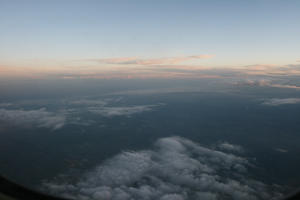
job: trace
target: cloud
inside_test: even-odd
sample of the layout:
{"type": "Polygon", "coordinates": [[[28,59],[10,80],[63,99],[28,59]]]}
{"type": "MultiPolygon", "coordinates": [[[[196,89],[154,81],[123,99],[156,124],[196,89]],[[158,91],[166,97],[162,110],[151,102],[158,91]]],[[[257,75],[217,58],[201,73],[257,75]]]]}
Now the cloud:
{"type": "Polygon", "coordinates": [[[161,58],[153,59],[140,59],[136,57],[129,57],[117,58],[99,59],[89,60],[92,61],[96,61],[101,63],[110,64],[128,64],[147,65],[162,65],[177,64],[186,61],[196,59],[206,59],[214,57],[214,55],[211,55],[205,54],[203,55],[188,56],[176,57],[161,58]]]}
{"type": "Polygon", "coordinates": [[[178,93],[186,93],[195,92],[199,92],[203,91],[203,89],[198,87],[187,87],[169,88],[149,89],[135,90],[131,90],[116,92],[109,93],[109,95],[144,95],[161,94],[178,93]]]}
{"type": "MultiPolygon", "coordinates": [[[[114,106],[110,104],[113,103],[119,102],[123,99],[119,97],[120,98],[107,98],[102,100],[96,99],[83,99],[66,101],[72,106],[72,109],[68,111],[70,112],[68,113],[74,113],[78,112],[76,106],[82,107],[82,105],[84,109],[91,113],[99,115],[106,117],[125,116],[130,116],[134,114],[151,111],[156,107],[164,105],[165,104],[161,103],[150,105],[143,105],[121,106],[114,106]],[[73,106],[75,105],[76,107],[73,106]]],[[[116,93],[111,93],[114,94],[118,94],[116,93]]]]}
{"type": "Polygon", "coordinates": [[[119,58],[115,58],[99,59],[93,59],[89,61],[96,61],[101,63],[112,64],[122,64],[133,61],[137,60],[137,57],[123,57],[119,58]]]}
{"type": "Polygon", "coordinates": [[[128,116],[139,113],[150,111],[154,109],[154,108],[162,104],[157,104],[159,105],[146,105],[132,106],[114,107],[88,107],[88,111],[89,111],[93,113],[101,115],[105,117],[124,116],[128,116]]]}
{"type": "Polygon", "coordinates": [[[241,82],[237,83],[239,84],[242,85],[246,85],[261,86],[270,86],[271,84],[270,82],[272,81],[265,79],[254,80],[248,79],[246,80],[245,80],[241,82]]]}
{"type": "Polygon", "coordinates": [[[228,151],[239,152],[243,152],[243,148],[242,147],[238,145],[234,145],[227,142],[222,142],[224,143],[220,143],[218,146],[219,149],[221,150],[228,151]]]}
{"type": "MultiPolygon", "coordinates": [[[[90,78],[95,79],[148,79],[156,78],[169,79],[199,79],[203,78],[220,79],[242,79],[246,77],[257,79],[258,77],[273,78],[277,77],[280,79],[296,76],[300,76],[300,65],[259,65],[237,66],[221,66],[197,65],[190,63],[182,63],[182,62],[195,59],[202,59],[212,57],[212,55],[202,55],[198,56],[174,57],[167,58],[147,59],[139,59],[135,57],[104,59],[81,60],[85,62],[85,67],[71,67],[64,70],[59,74],[55,75],[61,78],[82,78],[86,79],[90,78]]],[[[284,85],[272,85],[272,87],[299,88],[299,86],[288,85],[282,84],[284,85]]]]}
{"type": "Polygon", "coordinates": [[[272,106],[277,106],[289,104],[299,104],[300,102],[300,98],[274,98],[266,100],[261,104],[265,105],[272,106]]]}
{"type": "Polygon", "coordinates": [[[287,65],[261,65],[257,64],[259,65],[248,65],[243,67],[239,67],[238,69],[244,71],[246,74],[251,75],[260,75],[279,76],[285,76],[296,75],[300,75],[300,65],[295,65],[291,64],[287,65]]]}
{"type": "Polygon", "coordinates": [[[271,84],[268,86],[274,87],[281,88],[294,89],[298,89],[296,90],[300,89],[300,86],[292,85],[277,84],[271,84]]]}
{"type": "Polygon", "coordinates": [[[255,80],[251,80],[247,79],[249,80],[245,80],[236,84],[240,85],[244,85],[257,86],[268,87],[281,88],[292,89],[296,89],[296,90],[300,89],[300,86],[284,84],[274,83],[271,82],[273,81],[266,79],[255,80]]]}
{"type": "Polygon", "coordinates": [[[224,65],[221,66],[211,63],[210,65],[200,66],[195,64],[195,62],[183,63],[186,61],[196,61],[200,59],[206,59],[214,57],[214,55],[205,54],[201,55],[156,58],[122,57],[115,58],[97,59],[63,60],[50,60],[46,62],[33,60],[22,63],[12,63],[4,65],[0,65],[0,75],[2,78],[13,77],[17,77],[45,79],[130,79],[146,79],[159,78],[164,79],[183,78],[187,79],[204,78],[229,78],[227,74],[230,74],[231,78],[243,78],[246,76],[254,77],[261,76],[277,77],[300,76],[300,64],[294,64],[281,65],[267,64],[243,65],[236,66],[224,65]],[[43,64],[43,68],[39,67],[43,64]]]}
{"type": "MultiPolygon", "coordinates": [[[[41,105],[49,104],[49,102],[40,102],[34,101],[25,102],[25,101],[17,103],[18,104],[4,103],[0,104],[0,124],[0,128],[4,128],[8,126],[15,126],[27,128],[42,128],[40,127],[49,128],[55,130],[62,128],[66,124],[72,125],[89,126],[92,124],[96,123],[95,119],[90,118],[90,115],[82,116],[82,112],[87,112],[105,117],[129,117],[135,114],[152,111],[158,107],[164,105],[163,103],[159,103],[150,105],[132,105],[120,106],[120,102],[123,98],[118,97],[116,98],[92,99],[65,99],[61,101],[61,102],[64,107],[64,109],[58,112],[49,112],[44,108],[33,110],[28,109],[33,105],[41,105]],[[17,109],[11,106],[14,105],[25,106],[25,109],[17,109]],[[113,106],[117,103],[119,106],[113,106]]],[[[61,104],[54,104],[56,105],[61,106],[61,104]]]]}
{"type": "Polygon", "coordinates": [[[287,153],[288,151],[288,150],[280,148],[275,148],[274,150],[281,153],[287,153]]]}
{"type": "Polygon", "coordinates": [[[36,110],[14,110],[0,109],[0,123],[8,124],[12,124],[17,126],[26,127],[30,128],[34,126],[37,127],[49,128],[55,130],[59,129],[63,127],[65,123],[65,116],[61,114],[56,114],[46,111],[45,107],[40,109],[36,110]]]}
{"type": "Polygon", "coordinates": [[[270,199],[280,197],[280,194],[272,192],[273,187],[252,178],[250,173],[246,171],[251,165],[247,159],[242,157],[208,148],[181,137],[160,138],[155,144],[153,148],[154,149],[121,153],[104,162],[93,170],[82,176],[77,183],[55,182],[44,182],[42,189],[52,194],[75,199],[86,200],[98,200],[102,199],[119,200],[185,200],[191,199],[212,200],[222,199],[247,200],[270,199]]]}
{"type": "Polygon", "coordinates": [[[0,108],[3,107],[9,107],[14,105],[11,103],[0,103],[0,108]]]}
{"type": "Polygon", "coordinates": [[[78,99],[80,100],[75,100],[68,102],[73,105],[89,106],[103,106],[107,104],[107,102],[103,100],[98,100],[82,99],[78,99]]]}

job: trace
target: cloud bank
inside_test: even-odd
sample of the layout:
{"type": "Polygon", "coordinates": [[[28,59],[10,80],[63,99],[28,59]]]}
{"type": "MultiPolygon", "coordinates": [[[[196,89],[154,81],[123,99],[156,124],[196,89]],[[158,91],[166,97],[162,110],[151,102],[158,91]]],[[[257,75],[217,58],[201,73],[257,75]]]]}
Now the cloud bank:
{"type": "Polygon", "coordinates": [[[269,99],[264,101],[262,104],[264,105],[273,106],[277,106],[289,104],[299,104],[300,102],[300,98],[272,98],[274,99],[269,99]]]}
{"type": "Polygon", "coordinates": [[[60,114],[55,114],[51,112],[46,111],[45,107],[40,109],[36,110],[16,110],[0,109],[0,123],[16,125],[16,126],[27,127],[32,127],[49,128],[55,130],[62,128],[65,124],[66,119],[64,115],[60,114]]]}
{"type": "Polygon", "coordinates": [[[153,149],[149,150],[130,152],[123,152],[106,161],[99,166],[82,177],[77,183],[45,182],[43,189],[55,195],[77,199],[86,200],[180,200],[197,199],[206,200],[229,199],[238,200],[275,199],[281,194],[272,192],[272,187],[250,177],[247,168],[251,166],[248,160],[245,158],[204,147],[187,139],[179,137],[160,138],[155,144],[153,149]]]}

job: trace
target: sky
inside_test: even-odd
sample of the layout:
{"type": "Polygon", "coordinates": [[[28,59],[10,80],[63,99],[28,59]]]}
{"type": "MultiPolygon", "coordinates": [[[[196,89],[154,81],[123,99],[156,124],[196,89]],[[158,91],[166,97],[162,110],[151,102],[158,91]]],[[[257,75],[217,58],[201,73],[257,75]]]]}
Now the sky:
{"type": "MultiPolygon", "coordinates": [[[[134,0],[110,1],[77,0],[43,1],[0,0],[0,77],[14,76],[35,78],[39,77],[77,77],[89,74],[87,77],[109,78],[114,77],[159,77],[166,78],[167,74],[162,76],[160,71],[148,69],[165,67],[179,69],[227,68],[258,65],[263,65],[280,67],[300,64],[300,11],[300,0],[262,0],[242,1],[238,0],[182,1],[175,0],[155,1],[134,0]],[[138,75],[134,75],[138,69],[138,75]]],[[[181,76],[177,74],[170,77],[181,76]]]]}

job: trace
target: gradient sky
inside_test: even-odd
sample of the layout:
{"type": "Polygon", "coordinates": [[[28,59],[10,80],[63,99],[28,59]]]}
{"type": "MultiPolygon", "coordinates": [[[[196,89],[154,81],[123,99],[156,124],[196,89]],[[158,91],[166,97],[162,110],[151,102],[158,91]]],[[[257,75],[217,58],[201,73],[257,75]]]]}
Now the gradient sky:
{"type": "MultiPolygon", "coordinates": [[[[262,64],[278,65],[299,64],[300,56],[300,0],[253,0],[249,1],[237,0],[178,1],[174,0],[156,1],[131,0],[109,1],[75,1],[54,0],[48,1],[18,0],[0,0],[0,64],[3,68],[2,72],[9,69],[19,70],[20,66],[41,69],[46,66],[50,69],[57,69],[61,66],[83,66],[83,62],[79,64],[75,61],[120,58],[127,57],[141,59],[179,58],[198,55],[211,55],[210,59],[192,59],[182,62],[208,66],[234,66],[262,64]]],[[[108,63],[102,63],[103,67],[108,63]]]]}

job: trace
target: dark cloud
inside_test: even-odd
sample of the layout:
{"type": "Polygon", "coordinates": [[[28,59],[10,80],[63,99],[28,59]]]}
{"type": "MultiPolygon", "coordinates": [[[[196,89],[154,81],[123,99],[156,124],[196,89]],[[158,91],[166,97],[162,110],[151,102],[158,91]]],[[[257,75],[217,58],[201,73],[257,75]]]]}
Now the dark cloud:
{"type": "Polygon", "coordinates": [[[149,150],[130,152],[123,152],[106,161],[96,168],[85,175],[76,183],[68,183],[44,182],[44,189],[52,194],[77,199],[88,200],[100,200],[104,199],[119,200],[176,200],[199,199],[203,200],[226,199],[241,200],[271,199],[280,196],[280,194],[271,192],[271,187],[253,178],[251,179],[247,169],[251,165],[247,159],[231,154],[218,151],[205,147],[186,139],[179,137],[160,138],[155,144],[153,149],[149,150]]]}

